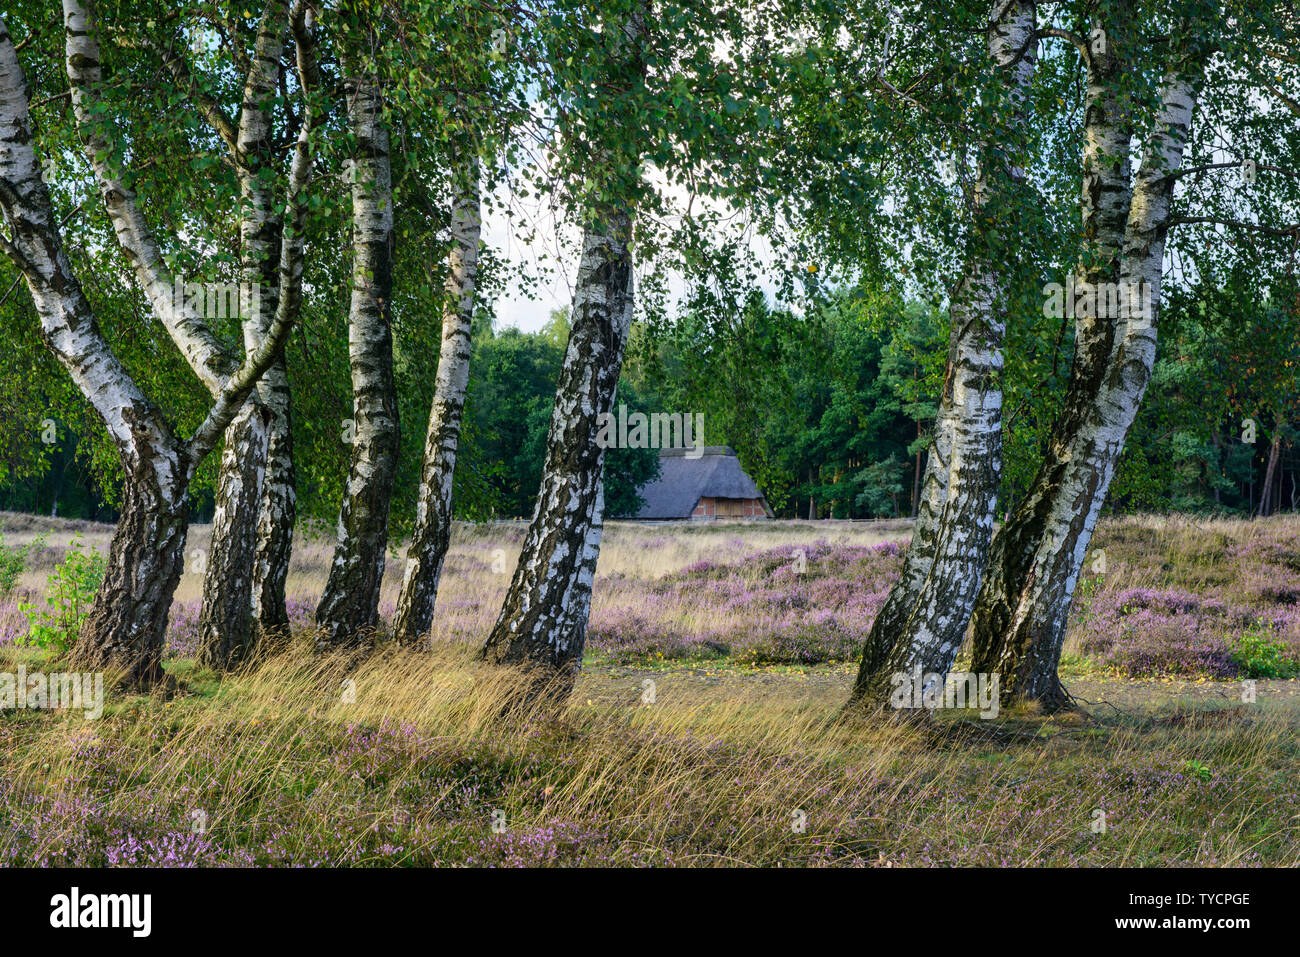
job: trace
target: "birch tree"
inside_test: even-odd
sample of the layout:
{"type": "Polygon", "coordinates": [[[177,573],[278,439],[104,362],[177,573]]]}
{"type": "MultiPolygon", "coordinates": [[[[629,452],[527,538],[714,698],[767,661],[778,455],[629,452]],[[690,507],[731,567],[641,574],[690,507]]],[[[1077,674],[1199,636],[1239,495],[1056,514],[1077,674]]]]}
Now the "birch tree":
{"type": "Polygon", "coordinates": [[[597,442],[598,418],[611,410],[632,315],[633,279],[630,214],[615,211],[601,215],[598,222],[587,226],[571,315],[571,330],[548,431],[546,462],[534,512],[509,591],[482,654],[491,661],[539,663],[571,684],[583,656],[586,622],[602,527],[604,446],[597,442]]]}
{"type": "Polygon", "coordinates": [[[427,431],[417,504],[416,519],[397,608],[394,630],[396,640],[410,645],[428,633],[432,623],[438,585],[451,534],[453,477],[468,382],[481,226],[478,159],[471,154],[454,180],[451,219],[452,242],[447,280],[447,303],[443,311],[442,333],[435,392],[427,431]]]}
{"type": "Polygon", "coordinates": [[[1151,298],[1149,311],[1131,295],[1121,310],[1083,310],[1076,326],[1076,352],[1064,409],[1054,426],[1047,454],[1030,490],[998,532],[974,614],[973,670],[999,674],[1003,697],[1036,700],[1050,711],[1070,704],[1056,673],[1070,602],[1098,514],[1151,375],[1155,354],[1159,293],[1174,190],[1192,123],[1209,49],[1203,23],[1178,22],[1172,37],[1140,166],[1130,188],[1130,125],[1141,106],[1132,62],[1136,55],[1124,17],[1132,15],[1132,4],[1116,4],[1112,19],[1093,21],[1092,37],[1106,37],[1105,49],[1071,36],[1087,63],[1089,108],[1084,164],[1085,225],[1091,242],[1080,276],[1118,279],[1120,290],[1141,290],[1151,298]]]}
{"type": "MultiPolygon", "coordinates": [[[[213,448],[283,346],[292,323],[283,310],[277,314],[264,342],[235,369],[223,374],[217,354],[203,349],[202,332],[184,340],[194,348],[194,362],[219,379],[213,403],[203,423],[188,440],[175,435],[161,411],[143,394],[101,334],[86,296],[70,265],[34,147],[29,112],[28,86],[6,25],[0,19],[0,203],[12,235],[0,237],[0,246],[19,269],[40,317],[42,337],[104,423],[119,455],[126,481],[120,519],[111,543],[107,571],[71,656],[79,667],[117,670],[127,686],[146,687],[162,679],[161,660],[169,608],[181,571],[188,520],[187,490],[197,466],[213,448]]],[[[74,6],[67,14],[70,72],[98,67],[90,32],[93,23],[84,10],[74,6]]],[[[113,197],[117,230],[130,231],[139,226],[129,191],[113,197]]],[[[187,325],[186,316],[171,313],[165,320],[180,329],[187,325]]]]}
{"type": "MultiPolygon", "coordinates": [[[[555,677],[566,694],[581,666],[589,605],[603,523],[603,486],[604,444],[598,441],[599,420],[612,409],[633,311],[632,198],[636,195],[640,161],[634,144],[617,153],[607,147],[591,156],[589,200],[583,208],[583,241],[570,318],[570,333],[548,430],[546,460],[534,512],[505,601],[481,654],[491,662],[538,665],[545,681],[555,677]]],[[[601,17],[604,36],[612,38],[605,49],[601,96],[613,101],[621,97],[639,123],[632,91],[645,82],[646,9],[639,4],[613,17],[601,17]]]]}
{"type": "MultiPolygon", "coordinates": [[[[297,513],[297,498],[292,433],[292,405],[286,362],[280,356],[259,385],[259,397],[271,415],[262,498],[258,511],[257,546],[252,573],[252,614],[256,634],[286,634],[289,626],[285,590],[297,513]]],[[[287,177],[289,202],[281,225],[280,294],[283,309],[292,317],[298,317],[303,303],[303,272],[306,240],[307,198],[314,168],[313,133],[323,124],[329,103],[316,101],[325,95],[317,59],[313,15],[305,0],[295,0],[289,20],[294,40],[297,77],[304,96],[301,122],[287,177]]]]}
{"type": "MultiPolygon", "coordinates": [[[[279,358],[259,384],[259,391],[231,425],[224,443],[200,620],[200,661],[221,669],[246,656],[254,641],[256,629],[282,630],[287,624],[284,588],[295,517],[289,387],[283,357],[279,358]]],[[[205,117],[228,146],[240,183],[241,276],[245,287],[266,290],[249,310],[243,328],[245,349],[254,349],[264,339],[278,304],[282,245],[287,245],[286,307],[295,315],[299,306],[304,232],[300,205],[296,222],[286,222],[276,208],[278,174],[271,107],[282,80],[285,36],[292,19],[303,98],[304,119],[298,138],[304,149],[288,174],[290,192],[304,192],[311,172],[310,132],[317,113],[309,98],[314,91],[315,63],[307,9],[300,1],[291,12],[283,0],[272,0],[264,11],[243,93],[237,125],[230,122],[219,105],[198,95],[205,117]]],[[[166,60],[174,78],[193,89],[192,76],[175,50],[166,60]]]]}
{"type": "Polygon", "coordinates": [[[1001,471],[1002,348],[1009,291],[1005,262],[1014,255],[1011,237],[1018,224],[1017,187],[1024,180],[1026,159],[1014,133],[1027,120],[1026,104],[1036,65],[1036,3],[995,0],[989,12],[987,54],[994,78],[990,93],[992,115],[978,151],[980,167],[971,210],[972,223],[967,264],[950,300],[951,326],[948,364],[921,491],[916,526],[899,583],[891,591],[868,636],[853,694],[855,699],[879,703],[889,698],[893,675],[920,667],[923,673],[947,674],[962,643],[991,538],[1001,471]]]}
{"type": "MultiPolygon", "coordinates": [[[[551,693],[566,694],[581,663],[604,518],[604,449],[598,438],[600,417],[612,408],[632,317],[634,261],[646,278],[635,295],[657,313],[658,268],[670,261],[700,286],[718,281],[731,290],[737,285],[717,268],[743,240],[724,225],[738,207],[749,208],[761,195],[780,207],[786,162],[795,165],[778,113],[801,109],[810,129],[818,123],[817,51],[788,49],[789,14],[806,20],[835,5],[818,3],[814,12],[782,0],[740,6],[724,3],[579,2],[561,5],[568,17],[539,20],[551,56],[543,73],[557,119],[556,191],[582,227],[581,251],[570,313],[570,331],[548,427],[543,475],[529,528],[503,607],[481,654],[495,663],[527,663],[551,693]],[[673,188],[690,197],[683,210],[673,206],[673,188]]],[[[838,19],[822,31],[836,43],[838,19]]]]}
{"type": "MultiPolygon", "coordinates": [[[[353,151],[346,168],[351,186],[353,238],[352,288],[348,322],[354,418],[347,429],[353,450],[339,517],[333,559],[316,615],[322,647],[365,643],[373,638],[379,626],[378,605],[386,557],[388,520],[400,436],[394,375],[391,322],[393,265],[393,219],[389,132],[384,110],[382,79],[377,69],[354,52],[345,64],[344,95],[353,151]]],[[[372,49],[377,44],[377,34],[370,29],[364,32],[372,49]]]]}
{"type": "MultiPolygon", "coordinates": [[[[286,293],[285,307],[296,311],[299,299],[306,191],[311,170],[310,134],[317,115],[308,95],[303,96],[303,117],[286,187],[286,215],[278,212],[270,108],[280,86],[285,33],[293,24],[303,94],[309,94],[315,70],[307,7],[299,1],[291,11],[283,0],[271,0],[260,22],[236,120],[231,119],[219,101],[199,82],[176,41],[158,50],[163,65],[186,93],[226,148],[240,184],[240,307],[245,352],[254,352],[264,340],[286,293]]],[[[223,450],[200,622],[200,658],[220,668],[245,655],[253,639],[253,587],[257,573],[259,605],[269,626],[284,623],[283,584],[292,529],[292,489],[264,486],[269,442],[274,435],[278,452],[285,453],[288,445],[288,395],[281,358],[260,387],[267,401],[255,395],[232,423],[223,450]],[[264,490],[271,509],[258,529],[264,490]]],[[[110,160],[120,152],[113,129],[103,119],[108,108],[97,92],[103,80],[93,5],[71,0],[64,3],[67,24],[68,68],[75,112],[116,234],[151,305],[210,391],[220,387],[211,370],[233,362],[198,303],[175,293],[184,286],[168,270],[162,248],[125,176],[110,160]]],[[[282,456],[276,476],[292,477],[282,456]]]]}

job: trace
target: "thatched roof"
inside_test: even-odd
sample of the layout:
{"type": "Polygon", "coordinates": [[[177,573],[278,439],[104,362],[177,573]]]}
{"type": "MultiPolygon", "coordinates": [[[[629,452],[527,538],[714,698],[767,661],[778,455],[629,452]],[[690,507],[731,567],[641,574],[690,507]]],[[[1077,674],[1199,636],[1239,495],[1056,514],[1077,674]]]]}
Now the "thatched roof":
{"type": "Polygon", "coordinates": [[[689,518],[700,498],[763,499],[762,493],[741,467],[734,450],[726,446],[708,446],[698,458],[687,457],[688,449],[663,449],[659,451],[661,471],[659,477],[642,488],[640,494],[646,505],[636,514],[635,519],[658,520],[689,518]]]}

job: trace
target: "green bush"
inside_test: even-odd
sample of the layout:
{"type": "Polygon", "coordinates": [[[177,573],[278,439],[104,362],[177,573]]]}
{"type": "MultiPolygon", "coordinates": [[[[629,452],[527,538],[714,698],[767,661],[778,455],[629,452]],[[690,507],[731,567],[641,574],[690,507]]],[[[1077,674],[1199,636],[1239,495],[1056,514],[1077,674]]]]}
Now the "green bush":
{"type": "Polygon", "coordinates": [[[47,578],[44,608],[36,604],[22,603],[19,608],[29,621],[30,631],[23,643],[62,653],[68,651],[73,645],[105,573],[105,559],[97,550],[87,548],[78,535],[73,541],[67,554],[47,578]]]}
{"type": "Polygon", "coordinates": [[[0,529],[0,598],[4,598],[11,594],[18,579],[24,569],[27,557],[33,549],[43,544],[44,540],[43,536],[36,539],[23,546],[7,546],[4,540],[3,531],[0,529]]]}
{"type": "Polygon", "coordinates": [[[1260,621],[1255,628],[1244,633],[1232,643],[1232,659],[1242,671],[1244,676],[1255,678],[1291,678],[1300,674],[1300,662],[1289,656],[1286,646],[1279,637],[1275,636],[1264,622],[1260,621]]]}

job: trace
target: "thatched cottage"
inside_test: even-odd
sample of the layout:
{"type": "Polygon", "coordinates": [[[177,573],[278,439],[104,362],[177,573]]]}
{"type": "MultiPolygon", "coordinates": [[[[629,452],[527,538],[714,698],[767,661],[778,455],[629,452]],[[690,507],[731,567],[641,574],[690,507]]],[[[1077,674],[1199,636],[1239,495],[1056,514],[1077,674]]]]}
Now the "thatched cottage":
{"type": "Polygon", "coordinates": [[[760,490],[742,468],[733,449],[725,446],[708,446],[698,455],[695,449],[670,448],[660,450],[660,476],[639,491],[646,505],[633,517],[638,520],[658,521],[773,518],[773,514],[760,490]]]}

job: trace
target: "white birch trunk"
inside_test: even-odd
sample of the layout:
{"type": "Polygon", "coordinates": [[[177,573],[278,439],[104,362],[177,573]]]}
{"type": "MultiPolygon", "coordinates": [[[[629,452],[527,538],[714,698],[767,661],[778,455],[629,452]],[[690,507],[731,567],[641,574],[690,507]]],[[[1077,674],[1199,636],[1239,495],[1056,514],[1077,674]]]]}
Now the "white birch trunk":
{"type": "Polygon", "coordinates": [[[120,243],[154,311],[217,402],[216,413],[194,439],[207,447],[217,440],[210,428],[217,421],[230,422],[219,476],[212,542],[208,559],[201,624],[200,658],[219,668],[244,655],[252,640],[253,613],[272,608],[267,618],[283,623],[283,582],[292,530],[292,490],[282,486],[293,477],[288,455],[288,393],[280,346],[298,312],[300,290],[304,194],[311,164],[308,134],[314,117],[310,102],[304,103],[303,124],[292,162],[286,207],[295,227],[289,231],[276,212],[272,182],[264,173],[277,162],[271,142],[270,106],[278,88],[286,27],[293,23],[304,90],[315,67],[306,8],[296,2],[292,15],[281,0],[270,0],[264,12],[236,126],[223,113],[220,106],[195,89],[187,67],[175,52],[163,58],[177,83],[189,89],[202,113],[229,148],[241,182],[241,278],[245,291],[256,289],[258,294],[241,296],[245,361],[239,371],[195,306],[175,293],[174,279],[165,268],[158,243],[121,171],[111,165],[114,132],[104,116],[93,111],[102,77],[93,6],[88,0],[65,0],[67,67],[74,107],[105,202],[120,243]],[[269,398],[249,398],[249,409],[223,409],[234,393],[247,397],[247,372],[269,353],[273,367],[261,389],[269,398]],[[268,444],[276,452],[275,487],[264,487],[268,444]],[[274,608],[275,588],[260,587],[256,604],[252,595],[254,583],[279,578],[279,609],[274,608]],[[269,521],[258,523],[264,498],[278,502],[269,521]],[[279,536],[275,548],[258,548],[272,533],[279,536]]]}
{"type": "Polygon", "coordinates": [[[633,311],[633,276],[630,217],[622,213],[601,224],[604,232],[588,226],[574,298],[570,336],[557,386],[555,404],[548,431],[546,462],[534,512],[509,591],[482,655],[491,661],[541,664],[544,676],[557,675],[563,689],[570,688],[582,661],[591,590],[598,557],[603,509],[603,471],[605,448],[597,441],[599,419],[612,408],[633,311]]]}
{"type": "Polygon", "coordinates": [[[481,227],[477,158],[469,163],[457,184],[451,219],[452,244],[447,285],[448,304],[443,315],[442,336],[435,391],[426,438],[415,523],[394,624],[395,639],[409,645],[421,639],[431,630],[437,590],[451,535],[453,477],[469,373],[476,279],[481,227]]]}
{"type": "MultiPolygon", "coordinates": [[[[215,506],[199,623],[199,661],[212,668],[226,669],[249,654],[254,640],[253,579],[257,556],[259,515],[263,499],[272,414],[262,397],[269,389],[265,376],[257,391],[226,431],[215,497],[215,506]]],[[[264,340],[278,310],[278,278],[283,223],[274,210],[276,177],[267,175],[277,165],[273,152],[270,110],[280,80],[288,13],[284,3],[271,0],[263,14],[248,75],[244,85],[234,153],[240,184],[240,276],[245,288],[259,293],[243,302],[243,333],[245,352],[252,353],[264,340]]]]}
{"type": "Polygon", "coordinates": [[[1173,187],[1191,125],[1200,79],[1197,67],[1171,74],[1164,81],[1156,130],[1147,144],[1128,212],[1120,262],[1120,284],[1139,283],[1150,292],[1150,311],[1113,318],[1112,346],[1096,381],[1077,383],[1092,394],[1070,427],[1054,429],[1050,458],[1025,499],[1001,531],[975,612],[975,670],[998,672],[1004,698],[1039,701],[1049,711],[1069,706],[1069,699],[1056,674],[1071,600],[1100,509],[1151,375],[1155,355],[1160,283],[1173,187]]]}
{"type": "MultiPolygon", "coordinates": [[[[1008,288],[1000,262],[998,235],[1006,233],[1014,189],[1025,174],[991,141],[981,148],[981,174],[976,190],[969,258],[965,273],[954,292],[950,310],[952,327],[946,380],[924,475],[915,531],[900,579],[874,622],[867,640],[853,694],[854,700],[876,705],[888,700],[895,673],[910,673],[918,664],[924,673],[947,674],[962,643],[978,588],[992,533],[1001,466],[1002,349],[1008,288]]],[[[1036,67],[1036,3],[998,0],[991,9],[988,55],[1004,86],[1006,129],[1024,120],[1023,106],[1036,67]]]]}
{"type": "Polygon", "coordinates": [[[102,76],[93,3],[88,0],[63,0],[65,27],[66,66],[74,114],[84,137],[86,155],[97,178],[105,208],[121,247],[153,311],[200,380],[215,397],[235,367],[235,359],[224,348],[203,317],[182,297],[175,297],[175,279],[163,260],[161,249],[137,202],[137,197],[111,159],[116,153],[110,117],[93,113],[102,76]]]}
{"type": "Polygon", "coordinates": [[[356,71],[345,81],[349,123],[355,139],[355,154],[351,161],[354,257],[349,325],[349,345],[353,393],[354,438],[350,466],[337,527],[337,540],[328,579],[316,615],[321,647],[366,643],[373,639],[379,627],[378,604],[386,557],[388,513],[395,474],[399,437],[390,320],[394,237],[388,131],[382,117],[382,94],[377,77],[356,71]]]}
{"type": "MultiPolygon", "coordinates": [[[[613,406],[633,313],[632,211],[626,198],[603,197],[598,208],[589,208],[571,315],[570,335],[558,381],[547,437],[547,453],[535,509],[509,589],[496,622],[480,654],[489,661],[535,666],[520,693],[527,698],[542,695],[557,703],[566,698],[581,667],[593,581],[598,561],[604,510],[604,444],[598,440],[600,420],[613,406]]],[[[616,27],[619,52],[626,58],[617,78],[610,76],[611,96],[630,92],[630,81],[643,81],[647,71],[643,49],[647,12],[638,8],[616,27]]],[[[593,158],[593,177],[619,183],[626,171],[609,168],[615,158],[598,152],[593,158]]]]}
{"type": "MultiPolygon", "coordinates": [[[[257,547],[253,570],[252,608],[256,635],[286,635],[289,627],[285,590],[296,519],[296,472],[293,459],[291,394],[286,362],[282,356],[267,372],[258,391],[270,416],[267,461],[257,532],[257,547]]],[[[294,37],[299,84],[304,93],[300,126],[288,173],[285,213],[281,230],[278,308],[284,316],[295,322],[301,311],[308,192],[314,164],[311,135],[324,119],[313,99],[322,86],[316,59],[315,26],[312,11],[304,0],[295,0],[289,18],[294,37]]]]}
{"type": "MultiPolygon", "coordinates": [[[[188,520],[187,491],[194,472],[284,343],[288,325],[278,322],[265,346],[225,379],[203,424],[188,442],[178,439],[119,362],[97,327],[94,315],[70,264],[35,153],[28,110],[28,88],[6,25],[0,20],[0,206],[12,228],[13,241],[0,237],[0,246],[18,268],[32,296],[45,342],[98,414],[118,452],[125,476],[122,515],[112,540],[106,574],[73,651],[73,661],[85,667],[118,671],[127,685],[145,687],[162,679],[161,660],[170,603],[180,576],[188,520]]],[[[70,70],[97,61],[97,53],[73,66],[90,21],[74,17],[69,32],[70,70]]]]}

